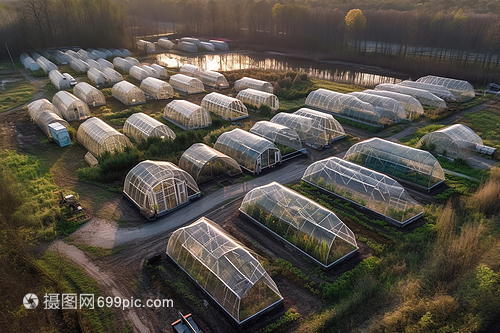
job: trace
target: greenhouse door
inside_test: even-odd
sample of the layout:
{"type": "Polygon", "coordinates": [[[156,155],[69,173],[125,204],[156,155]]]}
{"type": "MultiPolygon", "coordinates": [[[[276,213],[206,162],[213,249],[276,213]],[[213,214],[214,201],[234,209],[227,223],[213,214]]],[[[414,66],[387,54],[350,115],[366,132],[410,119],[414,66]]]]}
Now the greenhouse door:
{"type": "Polygon", "coordinates": [[[77,109],[77,115],[78,115],[77,119],[85,119],[85,117],[84,108],[82,106],[78,106],[77,109]]]}
{"type": "Polygon", "coordinates": [[[179,205],[183,203],[188,201],[188,197],[187,193],[186,182],[184,181],[180,182],[177,182],[176,185],[176,195],[177,205],[179,205]]]}
{"type": "Polygon", "coordinates": [[[275,151],[275,164],[279,163],[281,160],[280,155],[280,151],[275,151]]]}
{"type": "Polygon", "coordinates": [[[260,155],[256,162],[255,173],[255,174],[259,174],[261,170],[261,166],[262,164],[261,159],[260,155]]]}

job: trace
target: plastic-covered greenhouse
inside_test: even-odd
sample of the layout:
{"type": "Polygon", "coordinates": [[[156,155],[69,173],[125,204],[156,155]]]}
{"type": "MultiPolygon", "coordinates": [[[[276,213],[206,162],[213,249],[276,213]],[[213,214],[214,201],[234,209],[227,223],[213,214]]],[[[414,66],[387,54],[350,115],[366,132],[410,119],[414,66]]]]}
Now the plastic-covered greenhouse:
{"type": "Polygon", "coordinates": [[[92,59],[87,59],[86,61],[90,68],[94,68],[100,70],[103,68],[101,66],[96,60],[92,59]]]}
{"type": "Polygon", "coordinates": [[[85,72],[90,68],[88,64],[80,59],[79,58],[71,57],[70,55],[70,67],[76,71],[79,72],[85,72]]]}
{"type": "Polygon", "coordinates": [[[455,124],[427,134],[421,138],[417,145],[419,148],[427,147],[424,149],[433,151],[451,158],[462,158],[466,159],[468,154],[471,152],[475,152],[477,146],[483,146],[483,141],[475,132],[465,125],[459,124],[455,124]]]}
{"type": "Polygon", "coordinates": [[[241,167],[255,174],[259,174],[262,169],[275,165],[281,162],[281,154],[279,149],[271,142],[259,136],[242,130],[238,128],[231,131],[223,133],[220,135],[215,144],[214,148],[237,161],[241,167]]]}
{"type": "Polygon", "coordinates": [[[25,68],[32,71],[36,71],[36,70],[40,69],[40,65],[32,58],[26,53],[24,53],[20,55],[20,60],[25,68]]]}
{"type": "Polygon", "coordinates": [[[147,65],[141,65],[141,68],[148,72],[149,76],[152,77],[156,78],[160,78],[160,74],[153,68],[147,65]]]}
{"type": "Polygon", "coordinates": [[[100,156],[105,152],[113,153],[115,149],[119,151],[123,151],[124,147],[132,145],[128,138],[100,119],[95,117],[93,117],[88,119],[79,126],[77,133],[77,138],[80,144],[81,144],[95,156],[100,156]]]}
{"type": "Polygon", "coordinates": [[[132,66],[136,66],[140,67],[140,62],[135,58],[128,56],[127,56],[123,59],[125,60],[131,64],[132,66]]]}
{"type": "Polygon", "coordinates": [[[189,173],[198,184],[220,175],[225,174],[232,176],[242,172],[240,167],[236,161],[232,158],[202,143],[195,143],[184,152],[180,158],[178,163],[179,167],[189,173]]]}
{"type": "Polygon", "coordinates": [[[249,88],[239,91],[239,92],[236,97],[236,98],[240,100],[244,103],[251,105],[257,108],[260,108],[262,104],[268,106],[273,113],[279,109],[279,100],[274,94],[249,88]]]}
{"type": "Polygon", "coordinates": [[[169,40],[166,38],[160,38],[159,40],[158,38],[157,44],[162,48],[167,49],[165,50],[170,50],[174,47],[174,43],[169,40]]]}
{"type": "Polygon", "coordinates": [[[400,226],[404,226],[417,219],[423,215],[423,207],[413,200],[402,186],[396,181],[388,176],[351,162],[334,157],[331,157],[311,164],[305,171],[302,180],[310,184],[341,197],[355,204],[359,205],[382,215],[385,219],[394,224],[400,226]]]}
{"type": "Polygon", "coordinates": [[[462,100],[469,99],[475,97],[475,92],[473,86],[468,82],[463,80],[459,80],[450,78],[429,75],[424,77],[419,78],[416,82],[426,83],[436,85],[443,86],[449,90],[458,100],[462,100]]]}
{"type": "Polygon", "coordinates": [[[218,89],[222,89],[229,88],[229,84],[223,74],[217,72],[211,71],[203,71],[199,72],[198,77],[205,85],[218,89]]]}
{"type": "Polygon", "coordinates": [[[330,267],[355,253],[358,249],[354,233],[331,211],[281,184],[274,182],[254,189],[248,192],[244,198],[239,210],[259,225],[278,236],[298,249],[324,268],[330,267]]]}
{"type": "Polygon", "coordinates": [[[151,117],[143,113],[139,112],[131,115],[125,122],[123,128],[123,133],[128,136],[138,141],[152,136],[157,137],[164,139],[175,139],[176,137],[175,133],[166,125],[151,117]]]}
{"type": "Polygon", "coordinates": [[[131,83],[126,81],[122,81],[115,84],[112,88],[112,96],[114,97],[126,105],[132,106],[133,105],[143,104],[146,103],[145,95],[143,91],[131,83]]]}
{"type": "Polygon", "coordinates": [[[86,103],[82,101],[72,94],[66,91],[58,91],[53,97],[52,102],[57,108],[64,119],[68,121],[81,120],[87,119],[90,115],[90,111],[86,103]]]}
{"type": "Polygon", "coordinates": [[[123,193],[140,209],[142,214],[150,218],[163,215],[174,209],[178,208],[189,203],[191,199],[201,196],[201,193],[196,183],[188,173],[169,162],[146,160],[138,164],[128,172],[125,178],[123,193]]]}
{"type": "Polygon", "coordinates": [[[195,45],[199,46],[201,42],[199,39],[191,37],[183,37],[182,36],[181,41],[183,41],[195,44],[195,45]]]}
{"type": "Polygon", "coordinates": [[[126,49],[122,48],[121,50],[120,48],[120,51],[122,55],[122,57],[130,57],[132,55],[130,51],[126,49]]]}
{"type": "Polygon", "coordinates": [[[292,113],[294,114],[312,119],[313,121],[313,127],[319,129],[320,133],[322,128],[325,131],[328,138],[328,143],[345,137],[345,133],[344,129],[340,123],[331,115],[326,113],[314,110],[307,108],[302,108],[292,113]]]}
{"type": "Polygon", "coordinates": [[[49,73],[49,78],[52,84],[59,90],[65,90],[70,89],[70,83],[64,75],[58,70],[54,70],[49,73]]]}
{"type": "Polygon", "coordinates": [[[231,121],[246,118],[248,117],[248,112],[246,106],[238,99],[214,92],[212,92],[204,97],[201,102],[201,106],[218,116],[224,119],[231,120],[231,121]]]}
{"type": "Polygon", "coordinates": [[[106,81],[110,83],[110,84],[114,84],[123,81],[123,77],[120,73],[115,70],[111,68],[104,68],[103,70],[103,74],[106,79],[106,81]]]}
{"type": "Polygon", "coordinates": [[[140,85],[140,89],[150,96],[151,96],[155,99],[159,100],[173,98],[174,94],[173,88],[166,82],[153,77],[148,77],[142,81],[140,85]]]}
{"type": "Polygon", "coordinates": [[[362,92],[364,93],[391,98],[397,101],[401,104],[404,109],[406,113],[406,118],[412,120],[417,118],[424,113],[424,110],[421,103],[416,99],[412,96],[390,91],[378,90],[366,90],[362,92]]]}
{"type": "Polygon", "coordinates": [[[204,92],[204,88],[203,84],[199,79],[182,74],[176,74],[170,77],[169,83],[173,88],[185,93],[190,94],[194,94],[204,92]]]}
{"type": "Polygon", "coordinates": [[[51,52],[53,53],[52,54],[56,60],[57,63],[60,64],[65,65],[63,64],[68,64],[70,59],[69,58],[66,54],[59,50],[55,50],[51,52]]]}
{"type": "Polygon", "coordinates": [[[151,42],[143,40],[138,40],[137,43],[137,48],[145,52],[155,52],[155,44],[151,42]]]}
{"type": "Polygon", "coordinates": [[[114,48],[109,48],[109,51],[112,52],[114,58],[115,57],[122,57],[126,56],[119,50],[114,48]]]}
{"type": "Polygon", "coordinates": [[[44,57],[42,56],[41,56],[37,58],[36,61],[40,67],[41,68],[47,73],[49,73],[53,70],[57,70],[58,68],[56,65],[44,57]]]}
{"type": "Polygon", "coordinates": [[[346,153],[344,159],[356,163],[392,176],[405,182],[408,182],[419,187],[429,190],[444,181],[444,173],[442,167],[436,159],[430,152],[410,147],[393,142],[377,138],[373,138],[358,143],[350,147],[346,153]]]}
{"type": "Polygon", "coordinates": [[[115,68],[120,70],[128,72],[133,65],[131,63],[124,59],[120,57],[115,57],[113,60],[113,64],[115,68]]]}
{"type": "Polygon", "coordinates": [[[302,144],[299,136],[295,130],[283,125],[266,121],[260,121],[256,122],[250,130],[251,133],[258,135],[274,143],[277,143],[301,152],[306,153],[306,151],[302,144]]]}
{"type": "Polygon", "coordinates": [[[113,64],[109,61],[105,59],[98,59],[97,61],[101,67],[102,70],[104,70],[104,68],[109,68],[114,69],[114,68],[113,64]]]}
{"type": "Polygon", "coordinates": [[[207,218],[203,217],[190,225],[178,229],[170,236],[166,251],[167,255],[184,271],[227,313],[239,324],[243,323],[272,308],[281,303],[283,299],[275,283],[257,259],[253,257],[247,249],[234,241],[207,218]]]}
{"type": "Polygon", "coordinates": [[[380,119],[386,120],[390,122],[398,122],[406,118],[406,112],[401,104],[397,101],[391,98],[360,92],[352,92],[348,94],[354,96],[362,101],[370,104],[374,107],[376,112],[380,115],[380,119]]]}
{"type": "Polygon", "coordinates": [[[207,110],[200,106],[185,100],[174,100],[167,104],[164,110],[164,119],[165,119],[185,130],[189,130],[207,127],[212,125],[212,120],[210,114],[207,110]]]}
{"type": "Polygon", "coordinates": [[[165,67],[161,66],[157,64],[152,64],[151,67],[152,68],[156,70],[160,76],[160,78],[165,79],[169,79],[169,75],[165,67]]]}
{"type": "Polygon", "coordinates": [[[34,120],[38,118],[38,114],[39,114],[43,112],[52,112],[60,116],[62,116],[60,112],[49,100],[45,99],[39,99],[34,101],[27,105],[28,112],[32,120],[34,120]]]}
{"type": "Polygon", "coordinates": [[[58,123],[65,127],[67,130],[70,126],[70,125],[56,113],[49,111],[43,111],[45,112],[40,112],[36,114],[36,118],[33,119],[37,124],[49,138],[52,138],[52,135],[48,125],[54,123],[58,123]]]}
{"type": "Polygon", "coordinates": [[[98,50],[106,55],[105,56],[104,58],[109,58],[114,56],[113,52],[111,50],[103,48],[99,48],[96,50],[98,50]]]}
{"type": "Polygon", "coordinates": [[[38,53],[35,52],[31,53],[31,56],[35,61],[40,57],[42,56],[38,53]]]}
{"type": "Polygon", "coordinates": [[[409,95],[413,97],[419,101],[423,106],[440,107],[446,107],[446,102],[442,99],[433,94],[426,90],[414,88],[395,84],[386,83],[382,84],[378,84],[375,88],[376,91],[380,90],[385,91],[390,91],[399,93],[409,95]]]}
{"type": "Polygon", "coordinates": [[[215,51],[215,47],[212,43],[206,42],[202,42],[201,40],[199,47],[204,50],[209,52],[213,52],[215,51]]]}
{"type": "Polygon", "coordinates": [[[442,100],[448,101],[455,102],[456,98],[448,89],[443,86],[432,84],[407,80],[406,80],[399,83],[397,84],[400,85],[428,91],[438,97],[444,99],[442,100]]]}
{"type": "Polygon", "coordinates": [[[102,92],[89,84],[85,82],[79,82],[73,89],[73,94],[78,98],[83,101],[88,105],[93,107],[98,106],[106,105],[106,101],[104,96],[102,92]]]}
{"type": "Polygon", "coordinates": [[[282,112],[275,115],[271,120],[271,122],[286,126],[297,132],[302,142],[316,149],[323,147],[331,143],[330,136],[321,124],[313,119],[295,114],[282,112]]]}
{"type": "Polygon", "coordinates": [[[209,43],[213,44],[216,50],[220,50],[224,51],[229,50],[228,44],[226,42],[217,40],[209,40],[209,43]]]}
{"type": "Polygon", "coordinates": [[[243,77],[243,78],[236,81],[234,87],[236,91],[240,91],[249,88],[266,92],[271,93],[275,92],[274,91],[273,85],[269,82],[256,79],[247,77],[243,77]]]}
{"type": "Polygon", "coordinates": [[[87,51],[83,49],[81,49],[76,52],[82,60],[91,59],[91,57],[87,51]]]}
{"type": "Polygon", "coordinates": [[[195,65],[187,64],[185,64],[180,67],[179,72],[182,74],[198,78],[203,70],[199,67],[195,65]]]}
{"type": "Polygon", "coordinates": [[[305,102],[306,106],[324,111],[333,113],[337,115],[342,116],[361,122],[368,123],[372,125],[380,125],[380,114],[376,112],[374,107],[370,104],[362,101],[356,97],[351,95],[336,92],[324,89],[319,89],[311,92],[307,97],[305,102]]]}
{"type": "Polygon", "coordinates": [[[182,41],[181,42],[177,44],[177,49],[181,51],[187,52],[194,53],[198,51],[198,48],[196,44],[190,42],[182,41]]]}
{"type": "Polygon", "coordinates": [[[149,77],[150,75],[147,71],[140,67],[134,65],[130,68],[129,73],[131,76],[140,81],[141,81],[149,77]]]}
{"type": "Polygon", "coordinates": [[[103,72],[96,68],[90,68],[87,72],[87,77],[94,83],[98,86],[100,86],[105,85],[106,81],[106,79],[103,72]]]}

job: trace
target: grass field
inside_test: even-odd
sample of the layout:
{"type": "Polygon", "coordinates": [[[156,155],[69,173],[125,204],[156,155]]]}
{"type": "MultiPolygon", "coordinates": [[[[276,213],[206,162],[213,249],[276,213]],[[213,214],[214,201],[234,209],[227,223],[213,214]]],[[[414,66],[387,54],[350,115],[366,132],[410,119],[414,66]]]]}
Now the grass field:
{"type": "Polygon", "coordinates": [[[3,90],[0,86],[0,113],[10,110],[14,108],[22,105],[28,102],[33,98],[35,90],[33,86],[27,81],[23,79],[13,82],[7,82],[3,84],[3,90]]]}
{"type": "Polygon", "coordinates": [[[462,118],[461,123],[469,127],[477,133],[483,140],[484,144],[495,148],[500,149],[500,109],[494,108],[489,108],[478,112],[467,114],[462,118]]]}

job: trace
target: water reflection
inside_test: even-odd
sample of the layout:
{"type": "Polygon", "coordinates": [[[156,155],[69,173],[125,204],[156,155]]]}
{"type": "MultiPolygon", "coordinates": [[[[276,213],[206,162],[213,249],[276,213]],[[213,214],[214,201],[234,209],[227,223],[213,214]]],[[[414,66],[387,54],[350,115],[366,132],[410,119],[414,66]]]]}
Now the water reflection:
{"type": "Polygon", "coordinates": [[[157,61],[161,65],[173,68],[188,64],[196,65],[206,70],[221,71],[227,71],[252,68],[253,69],[275,70],[279,71],[286,70],[292,70],[304,72],[315,78],[337,82],[367,86],[374,86],[380,83],[395,83],[399,82],[403,79],[408,79],[402,75],[380,75],[365,69],[354,68],[335,64],[321,63],[305,60],[291,59],[284,56],[234,52],[230,53],[213,55],[183,56],[175,54],[167,53],[157,55],[157,61]]]}

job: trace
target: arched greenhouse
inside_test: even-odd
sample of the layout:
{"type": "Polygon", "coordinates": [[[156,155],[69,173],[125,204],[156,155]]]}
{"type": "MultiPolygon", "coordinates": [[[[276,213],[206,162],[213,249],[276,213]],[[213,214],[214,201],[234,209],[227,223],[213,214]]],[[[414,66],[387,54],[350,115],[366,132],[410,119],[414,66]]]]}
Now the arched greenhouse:
{"type": "Polygon", "coordinates": [[[105,59],[98,59],[97,61],[100,65],[102,70],[104,70],[104,68],[109,68],[114,69],[114,68],[113,64],[109,61],[105,59]]]}
{"type": "Polygon", "coordinates": [[[57,70],[58,68],[56,65],[44,57],[43,56],[39,56],[36,60],[36,61],[40,67],[41,68],[47,73],[49,73],[53,70],[57,70]]]}
{"type": "Polygon", "coordinates": [[[374,108],[376,112],[380,115],[380,119],[385,121],[397,123],[406,118],[406,112],[401,104],[397,101],[391,98],[360,92],[352,92],[348,94],[354,96],[362,101],[371,104],[374,108]]]}
{"type": "Polygon", "coordinates": [[[430,75],[419,78],[416,82],[426,83],[436,85],[442,86],[448,89],[459,101],[469,99],[475,97],[475,92],[473,86],[467,81],[448,78],[430,75]]]}
{"type": "Polygon", "coordinates": [[[36,71],[36,70],[40,69],[40,65],[32,58],[26,53],[24,53],[20,55],[20,60],[25,68],[32,71],[36,71]]]}
{"type": "Polygon", "coordinates": [[[115,70],[111,68],[104,68],[103,70],[103,74],[107,82],[113,85],[116,83],[123,81],[123,77],[120,73],[115,70]]]}
{"type": "Polygon", "coordinates": [[[131,115],[125,122],[123,128],[123,133],[129,137],[133,138],[137,141],[151,137],[158,137],[164,139],[175,139],[176,137],[175,133],[166,125],[151,117],[141,112],[131,115]]]}
{"type": "Polygon", "coordinates": [[[413,120],[424,114],[424,110],[421,103],[417,99],[412,96],[404,94],[391,91],[377,90],[366,90],[362,92],[364,93],[391,98],[399,102],[405,110],[407,119],[413,120]]]}
{"type": "MultiPolygon", "coordinates": [[[[280,144],[290,148],[292,148],[292,150],[299,151],[306,153],[306,151],[302,144],[299,136],[295,130],[286,126],[279,124],[267,121],[257,121],[250,130],[251,133],[258,135],[270,141],[270,142],[280,144]]],[[[284,156],[287,154],[282,152],[284,156]]]]}
{"type": "Polygon", "coordinates": [[[153,77],[158,79],[160,78],[160,74],[153,68],[151,66],[145,65],[141,65],[141,68],[145,70],[149,75],[151,77],[153,77]]]}
{"type": "Polygon", "coordinates": [[[274,94],[263,91],[257,90],[251,88],[247,88],[247,89],[239,91],[236,98],[242,101],[243,103],[251,105],[257,108],[260,108],[262,104],[268,106],[273,113],[279,109],[279,100],[274,94]]]}
{"type": "Polygon", "coordinates": [[[85,102],[88,106],[92,106],[94,107],[99,106],[106,105],[106,101],[104,96],[102,92],[89,84],[85,82],[79,82],[73,89],[73,93],[76,97],[85,102]]]}
{"type": "Polygon", "coordinates": [[[247,77],[243,77],[243,78],[236,81],[234,87],[235,90],[239,92],[240,91],[249,88],[266,92],[271,93],[275,92],[272,84],[268,82],[252,78],[247,77]]]}
{"type": "Polygon", "coordinates": [[[27,105],[28,112],[32,120],[34,120],[38,118],[38,114],[44,112],[52,112],[58,115],[58,116],[62,116],[60,112],[49,100],[45,99],[39,99],[34,101],[27,105]]]}
{"type": "Polygon", "coordinates": [[[149,77],[150,76],[148,72],[142,68],[135,65],[130,68],[129,73],[131,76],[140,81],[141,81],[149,77]]]}
{"type": "Polygon", "coordinates": [[[331,115],[326,113],[314,110],[307,108],[301,108],[293,113],[293,114],[312,119],[313,121],[312,125],[320,132],[325,131],[328,138],[328,143],[345,137],[345,133],[344,129],[340,123],[331,115]]]}
{"type": "Polygon", "coordinates": [[[206,42],[201,41],[199,46],[200,48],[201,49],[208,52],[213,52],[215,51],[215,47],[212,43],[206,42]]]}
{"type": "Polygon", "coordinates": [[[216,50],[220,50],[224,51],[229,50],[228,44],[226,42],[217,40],[209,40],[209,42],[213,44],[216,50]]]}
{"type": "Polygon", "coordinates": [[[205,91],[203,84],[199,79],[182,74],[176,74],[170,77],[169,84],[175,89],[180,91],[184,93],[191,94],[201,93],[205,91]]]}
{"type": "Polygon", "coordinates": [[[428,91],[438,97],[446,101],[452,102],[456,102],[455,96],[446,88],[444,86],[427,83],[411,81],[409,80],[405,80],[397,84],[404,86],[428,91]]]}
{"type": "Polygon", "coordinates": [[[164,110],[164,114],[163,118],[185,130],[189,130],[207,127],[212,125],[212,120],[210,114],[207,110],[200,106],[185,100],[174,100],[167,104],[164,110]]]}
{"type": "Polygon", "coordinates": [[[115,57],[113,60],[113,64],[115,68],[120,70],[123,71],[128,72],[133,65],[131,63],[124,59],[120,57],[115,57]]]}
{"type": "Polygon", "coordinates": [[[77,140],[89,151],[95,156],[100,156],[106,152],[112,153],[116,150],[121,151],[126,147],[132,145],[128,138],[100,119],[95,117],[93,117],[88,119],[79,126],[77,133],[77,140]]]}
{"type": "Polygon", "coordinates": [[[106,79],[103,73],[99,69],[95,68],[90,68],[87,72],[87,76],[92,82],[98,86],[102,86],[106,84],[106,79]]]}
{"type": "Polygon", "coordinates": [[[36,118],[32,118],[32,119],[49,138],[52,138],[52,134],[49,128],[49,124],[57,123],[62,125],[63,126],[67,129],[69,129],[70,125],[56,113],[49,111],[42,111],[44,112],[40,112],[36,113],[36,118]]]}
{"type": "Polygon", "coordinates": [[[101,66],[96,60],[92,59],[87,59],[86,61],[90,68],[94,68],[100,70],[103,68],[101,66]]]}
{"type": "Polygon", "coordinates": [[[378,84],[375,88],[376,91],[382,90],[383,91],[388,91],[395,92],[411,96],[418,100],[423,106],[427,106],[439,108],[442,107],[446,107],[446,102],[442,99],[433,94],[426,90],[409,87],[395,84],[384,83],[382,84],[378,84]]]}
{"type": "Polygon", "coordinates": [[[140,63],[137,59],[130,56],[127,56],[123,59],[125,60],[131,64],[132,66],[136,66],[140,67],[140,63]]]}
{"type": "Polygon", "coordinates": [[[81,120],[87,119],[90,115],[90,111],[86,103],[85,103],[72,94],[66,91],[59,91],[53,96],[52,102],[59,111],[63,118],[68,121],[81,120]]]}
{"type": "Polygon", "coordinates": [[[232,121],[249,117],[247,109],[243,103],[238,99],[214,92],[212,92],[204,97],[201,102],[201,106],[218,116],[224,119],[230,120],[232,121]]]}
{"type": "Polygon", "coordinates": [[[174,47],[174,43],[169,40],[168,39],[163,37],[158,39],[157,44],[162,48],[167,49],[165,50],[170,50],[174,47]]]}
{"type": "Polygon", "coordinates": [[[211,71],[203,71],[199,72],[198,77],[202,82],[204,84],[210,87],[212,87],[218,89],[224,89],[229,88],[229,84],[223,74],[217,72],[211,71]]]}
{"type": "Polygon", "coordinates": [[[200,74],[200,73],[204,70],[199,67],[195,65],[187,64],[185,64],[181,66],[179,70],[180,73],[186,75],[193,77],[199,78],[200,74]]]}
{"type": "Polygon", "coordinates": [[[126,81],[122,81],[115,84],[112,88],[112,96],[119,100],[124,104],[130,106],[135,105],[142,104],[146,103],[144,92],[140,89],[134,85],[126,81]]]}
{"type": "Polygon", "coordinates": [[[148,77],[142,81],[140,85],[140,89],[150,96],[157,100],[162,100],[172,98],[174,95],[174,91],[170,84],[166,82],[153,77],[148,77]]]}
{"type": "Polygon", "coordinates": [[[49,78],[52,84],[59,90],[65,90],[70,89],[70,83],[68,79],[58,70],[52,70],[49,74],[49,78]]]}
{"type": "Polygon", "coordinates": [[[196,44],[190,42],[182,41],[176,45],[178,50],[186,52],[195,53],[198,51],[198,48],[196,44]]]}
{"type": "Polygon", "coordinates": [[[161,79],[165,79],[167,80],[169,79],[169,75],[165,67],[161,66],[157,64],[151,64],[151,68],[155,69],[158,73],[159,74],[161,79]]]}
{"type": "Polygon", "coordinates": [[[138,40],[137,43],[137,48],[142,51],[149,53],[150,52],[155,52],[155,44],[151,42],[143,40],[138,40]]]}

